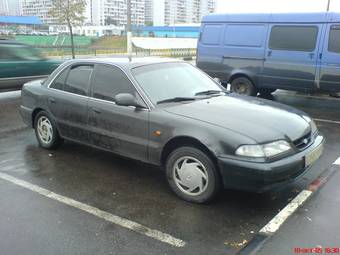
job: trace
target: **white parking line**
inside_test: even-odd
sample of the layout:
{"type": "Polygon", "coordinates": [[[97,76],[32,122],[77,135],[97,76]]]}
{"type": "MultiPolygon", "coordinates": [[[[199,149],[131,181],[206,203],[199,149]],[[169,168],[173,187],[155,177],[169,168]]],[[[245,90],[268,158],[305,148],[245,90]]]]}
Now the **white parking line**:
{"type": "Polygon", "coordinates": [[[313,119],[318,122],[323,122],[335,124],[340,124],[340,121],[329,120],[323,119],[313,119]]]}
{"type": "Polygon", "coordinates": [[[92,206],[85,204],[64,196],[60,195],[38,186],[25,181],[19,179],[7,174],[0,172],[0,178],[7,181],[37,193],[48,198],[52,199],[67,205],[81,210],[112,223],[120,226],[162,242],[169,244],[176,247],[183,247],[187,244],[182,240],[178,239],[170,235],[154,229],[151,229],[138,223],[132,221],[112,214],[101,210],[92,206]]]}
{"type": "Polygon", "coordinates": [[[340,165],[340,157],[332,164],[336,165],[340,165]]]}
{"type": "Polygon", "coordinates": [[[299,206],[303,204],[308,198],[312,193],[312,191],[307,190],[303,190],[282,210],[270,221],[269,220],[268,224],[263,227],[259,232],[266,235],[273,235],[288,218],[299,208],[299,206]]]}

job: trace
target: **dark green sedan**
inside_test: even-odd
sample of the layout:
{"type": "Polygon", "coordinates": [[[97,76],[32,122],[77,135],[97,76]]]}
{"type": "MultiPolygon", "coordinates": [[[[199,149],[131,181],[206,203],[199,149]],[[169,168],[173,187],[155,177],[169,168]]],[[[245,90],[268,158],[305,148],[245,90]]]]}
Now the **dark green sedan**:
{"type": "Polygon", "coordinates": [[[11,90],[20,89],[24,83],[36,79],[46,78],[49,74],[61,64],[61,61],[55,60],[49,60],[45,58],[41,55],[39,51],[27,45],[19,43],[14,41],[4,40],[0,40],[0,91],[4,91],[11,90]]]}

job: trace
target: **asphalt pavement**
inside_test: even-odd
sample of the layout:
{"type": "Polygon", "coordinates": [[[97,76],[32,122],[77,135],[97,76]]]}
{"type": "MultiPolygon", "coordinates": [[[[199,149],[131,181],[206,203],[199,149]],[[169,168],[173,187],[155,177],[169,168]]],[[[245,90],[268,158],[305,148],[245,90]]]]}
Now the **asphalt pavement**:
{"type": "Polygon", "coordinates": [[[340,223],[339,219],[340,203],[340,191],[339,187],[340,179],[340,165],[334,165],[334,173],[330,179],[321,190],[317,192],[315,196],[305,204],[291,217],[287,221],[278,232],[265,243],[257,253],[259,255],[286,254],[340,254],[340,223]]]}
{"type": "Polygon", "coordinates": [[[8,254],[126,254],[235,254],[250,241],[257,232],[300,191],[332,164],[340,155],[340,124],[335,123],[340,120],[339,110],[340,100],[286,93],[277,93],[270,99],[289,104],[304,110],[318,120],[317,124],[327,139],[324,155],[300,181],[281,189],[262,194],[257,194],[226,190],[220,194],[216,200],[206,205],[191,204],[178,199],[169,189],[163,172],[157,168],[67,141],[56,151],[46,151],[38,146],[33,130],[24,126],[19,115],[20,92],[0,93],[0,174],[13,177],[13,182],[0,179],[0,248],[8,254]],[[184,241],[183,247],[177,247],[147,234],[153,231],[184,241]],[[118,221],[113,222],[109,220],[111,216],[125,219],[142,226],[130,230],[118,221]],[[96,213],[91,214],[75,203],[65,203],[69,201],[74,201],[95,209],[96,213]],[[62,198],[60,201],[51,196],[52,192],[62,198]],[[38,192],[40,188],[48,192],[38,192]]]}

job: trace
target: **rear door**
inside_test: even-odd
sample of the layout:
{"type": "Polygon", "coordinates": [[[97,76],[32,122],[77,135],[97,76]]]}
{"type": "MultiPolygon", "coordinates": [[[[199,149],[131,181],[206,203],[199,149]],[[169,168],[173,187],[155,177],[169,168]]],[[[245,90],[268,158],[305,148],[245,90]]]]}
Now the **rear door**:
{"type": "Polygon", "coordinates": [[[92,85],[91,97],[89,101],[89,110],[88,125],[90,129],[90,143],[101,148],[115,152],[115,153],[144,161],[147,159],[148,137],[148,132],[149,110],[145,109],[138,109],[134,107],[120,106],[116,105],[114,98],[118,93],[129,93],[135,96],[140,103],[144,104],[139,94],[130,80],[122,70],[115,66],[102,64],[96,64],[92,85]]]}
{"type": "Polygon", "coordinates": [[[49,109],[57,123],[60,132],[62,136],[70,139],[86,143],[89,141],[87,122],[89,85],[94,66],[90,64],[76,64],[63,70],[49,87],[50,91],[48,101],[49,109]]]}
{"type": "Polygon", "coordinates": [[[333,91],[340,92],[340,23],[336,24],[328,24],[326,30],[323,48],[322,53],[320,53],[321,62],[320,69],[320,89],[326,91],[333,91]]]}
{"type": "Polygon", "coordinates": [[[322,25],[318,24],[305,25],[298,24],[294,25],[270,24],[267,48],[265,54],[265,58],[262,79],[262,83],[264,87],[289,89],[298,90],[316,90],[316,84],[315,79],[316,75],[316,68],[318,57],[318,46],[320,42],[320,36],[322,29],[322,25]]]}

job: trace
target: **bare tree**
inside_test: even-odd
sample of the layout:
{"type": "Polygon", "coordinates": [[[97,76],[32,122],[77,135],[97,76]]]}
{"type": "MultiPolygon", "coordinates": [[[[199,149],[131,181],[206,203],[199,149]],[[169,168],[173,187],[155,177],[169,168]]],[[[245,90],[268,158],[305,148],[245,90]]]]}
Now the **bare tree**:
{"type": "Polygon", "coordinates": [[[72,27],[82,25],[85,19],[84,13],[86,6],[86,0],[52,0],[52,7],[49,12],[50,13],[48,14],[57,19],[60,24],[65,24],[68,26],[70,33],[71,40],[72,58],[75,58],[74,44],[73,31],[72,27]]]}

